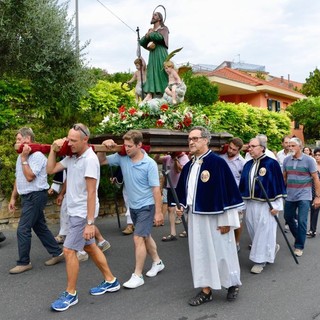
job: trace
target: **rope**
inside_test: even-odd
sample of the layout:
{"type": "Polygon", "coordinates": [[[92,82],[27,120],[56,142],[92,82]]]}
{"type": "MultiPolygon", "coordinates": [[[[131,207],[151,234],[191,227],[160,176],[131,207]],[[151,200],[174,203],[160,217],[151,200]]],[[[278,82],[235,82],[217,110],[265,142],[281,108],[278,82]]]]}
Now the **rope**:
{"type": "Polygon", "coordinates": [[[107,10],[115,17],[120,21],[127,27],[135,33],[136,33],[136,30],[133,29],[118,16],[114,13],[104,4],[99,0],[96,1],[99,3],[107,10]]]}

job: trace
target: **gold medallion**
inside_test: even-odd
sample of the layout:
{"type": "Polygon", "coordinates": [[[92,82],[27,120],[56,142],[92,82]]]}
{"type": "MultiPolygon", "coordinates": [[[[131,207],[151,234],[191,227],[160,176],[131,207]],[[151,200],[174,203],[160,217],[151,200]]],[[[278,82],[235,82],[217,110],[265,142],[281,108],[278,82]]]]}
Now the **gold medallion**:
{"type": "Polygon", "coordinates": [[[267,172],[266,168],[262,167],[263,168],[260,168],[259,172],[259,176],[265,176],[266,172],[267,172]]]}
{"type": "Polygon", "coordinates": [[[208,182],[210,178],[210,174],[209,171],[205,170],[201,173],[201,176],[200,177],[202,182],[208,182]]]}

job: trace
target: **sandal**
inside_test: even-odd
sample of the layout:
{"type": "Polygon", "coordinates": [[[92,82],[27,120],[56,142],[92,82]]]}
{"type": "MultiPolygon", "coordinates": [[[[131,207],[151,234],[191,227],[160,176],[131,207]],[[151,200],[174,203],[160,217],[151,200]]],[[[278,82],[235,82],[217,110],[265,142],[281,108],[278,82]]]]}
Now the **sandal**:
{"type": "Polygon", "coordinates": [[[309,230],[311,231],[308,231],[306,235],[308,238],[312,238],[316,236],[316,232],[309,230]]]}
{"type": "Polygon", "coordinates": [[[179,234],[179,237],[183,238],[187,238],[187,234],[186,231],[183,231],[183,232],[179,234]]]}
{"type": "Polygon", "coordinates": [[[212,300],[212,294],[211,290],[208,294],[204,293],[202,290],[193,298],[192,298],[188,301],[189,305],[194,306],[198,306],[206,302],[208,302],[212,300]]]}
{"type": "Polygon", "coordinates": [[[166,242],[170,241],[174,241],[178,239],[177,238],[175,235],[170,234],[170,235],[162,237],[162,241],[166,242]]]}
{"type": "Polygon", "coordinates": [[[236,300],[237,297],[239,292],[239,287],[237,286],[232,286],[228,288],[227,299],[228,301],[232,301],[236,300]]]}

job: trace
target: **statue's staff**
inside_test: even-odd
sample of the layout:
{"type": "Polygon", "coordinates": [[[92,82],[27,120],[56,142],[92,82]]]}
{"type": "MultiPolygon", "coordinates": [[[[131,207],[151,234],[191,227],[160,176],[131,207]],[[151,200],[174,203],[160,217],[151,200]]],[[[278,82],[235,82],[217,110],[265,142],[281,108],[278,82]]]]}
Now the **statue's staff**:
{"type": "MultiPolygon", "coordinates": [[[[274,217],[285,240],[289,248],[290,252],[294,259],[297,265],[299,263],[297,259],[289,242],[285,233],[277,216],[275,214],[274,217]]],[[[264,187],[260,180],[258,176],[255,176],[254,178],[258,183],[262,191],[269,206],[270,210],[274,209],[268,197],[264,187]]]]}
{"type": "Polygon", "coordinates": [[[144,99],[143,82],[143,59],[141,55],[140,37],[139,31],[139,27],[138,26],[136,30],[137,34],[137,55],[140,60],[140,70],[141,88],[141,97],[142,101],[144,99]]]}

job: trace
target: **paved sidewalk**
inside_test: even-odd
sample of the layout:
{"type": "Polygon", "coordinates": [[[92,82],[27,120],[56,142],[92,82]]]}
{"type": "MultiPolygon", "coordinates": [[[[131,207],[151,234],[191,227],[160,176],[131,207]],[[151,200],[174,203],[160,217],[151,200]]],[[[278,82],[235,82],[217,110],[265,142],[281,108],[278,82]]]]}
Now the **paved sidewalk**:
{"type": "MultiPolygon", "coordinates": [[[[0,244],[0,273],[1,293],[0,308],[1,312],[0,319],[17,320],[40,320],[55,319],[72,320],[76,319],[113,320],[197,320],[211,319],[226,320],[297,320],[320,319],[320,299],[319,295],[320,285],[319,275],[320,263],[320,237],[308,239],[303,257],[299,258],[300,264],[296,265],[280,233],[278,233],[278,241],[281,247],[275,264],[267,266],[259,276],[250,274],[251,263],[248,259],[249,251],[247,247],[249,243],[248,234],[244,231],[241,246],[240,256],[242,286],[237,301],[229,303],[226,299],[226,290],[214,291],[213,301],[198,307],[190,307],[187,302],[198,290],[193,289],[187,243],[187,239],[164,243],[160,240],[162,236],[168,234],[169,226],[168,221],[164,227],[154,228],[153,235],[158,245],[158,251],[166,267],[156,278],[145,277],[145,284],[137,289],[121,289],[120,291],[99,296],[90,296],[89,289],[102,281],[99,271],[95,267],[91,260],[81,263],[78,283],[79,303],[65,312],[59,313],[51,311],[50,305],[66,287],[65,262],[49,267],[43,265],[48,256],[35,234],[33,238],[31,256],[33,269],[22,274],[12,276],[7,272],[14,266],[17,258],[16,230],[4,230],[7,240],[0,244]]],[[[102,233],[111,244],[111,248],[105,252],[112,271],[118,278],[121,284],[129,279],[134,267],[134,261],[132,236],[123,236],[117,225],[116,217],[99,218],[97,223],[102,233]]],[[[51,230],[56,234],[59,225],[50,225],[51,230]]],[[[147,260],[145,272],[151,267],[151,261],[147,260]]],[[[178,233],[184,229],[181,224],[177,226],[178,233]]],[[[121,217],[121,223],[125,227],[125,218],[121,217]]],[[[291,243],[291,234],[287,234],[291,243]]]]}

